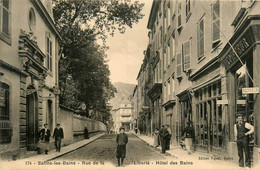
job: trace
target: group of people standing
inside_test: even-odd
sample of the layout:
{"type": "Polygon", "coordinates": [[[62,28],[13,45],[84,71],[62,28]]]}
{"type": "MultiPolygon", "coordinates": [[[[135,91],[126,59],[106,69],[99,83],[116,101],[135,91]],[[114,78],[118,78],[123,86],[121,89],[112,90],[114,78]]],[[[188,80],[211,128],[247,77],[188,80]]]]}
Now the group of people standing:
{"type": "Polygon", "coordinates": [[[156,128],[154,134],[154,146],[157,147],[160,145],[161,145],[162,149],[162,153],[165,153],[165,151],[170,149],[171,132],[171,128],[170,130],[169,125],[164,126],[163,124],[161,128],[161,129],[156,128]]]}
{"type": "MultiPolygon", "coordinates": [[[[167,151],[165,150],[170,150],[170,144],[172,133],[171,134],[171,129],[168,124],[167,126],[162,125],[161,128],[161,129],[156,128],[154,132],[154,146],[156,147],[161,146],[162,149],[162,153],[164,153],[167,151]]],[[[192,145],[192,142],[194,138],[194,129],[192,125],[192,122],[189,121],[186,126],[182,133],[182,135],[185,139],[185,145],[189,154],[191,153],[191,151],[190,149],[192,145]]]]}
{"type": "MultiPolygon", "coordinates": [[[[40,141],[38,143],[38,150],[42,150],[41,149],[45,151],[45,154],[48,154],[48,152],[50,149],[50,139],[51,133],[48,127],[48,125],[46,122],[44,125],[44,128],[39,131],[39,139],[40,141]]],[[[59,122],[56,126],[56,128],[54,130],[53,137],[55,140],[55,144],[56,152],[60,152],[61,146],[61,141],[64,136],[63,129],[61,128],[59,122]]]]}

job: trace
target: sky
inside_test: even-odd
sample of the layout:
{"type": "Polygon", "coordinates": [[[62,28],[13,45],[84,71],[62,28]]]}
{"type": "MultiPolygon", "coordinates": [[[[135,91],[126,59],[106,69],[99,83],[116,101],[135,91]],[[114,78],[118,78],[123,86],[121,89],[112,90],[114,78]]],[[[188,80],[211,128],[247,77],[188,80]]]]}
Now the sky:
{"type": "Polygon", "coordinates": [[[116,32],[113,37],[109,36],[107,40],[107,45],[109,46],[109,50],[107,52],[108,60],[109,60],[108,64],[111,72],[110,78],[112,83],[120,82],[134,84],[138,84],[136,79],[142,63],[144,57],[143,52],[147,48],[148,42],[148,32],[147,25],[152,4],[153,0],[139,0],[140,2],[145,4],[142,12],[145,16],[137,24],[133,25],[133,28],[127,28],[125,33],[123,34],[116,32]]]}

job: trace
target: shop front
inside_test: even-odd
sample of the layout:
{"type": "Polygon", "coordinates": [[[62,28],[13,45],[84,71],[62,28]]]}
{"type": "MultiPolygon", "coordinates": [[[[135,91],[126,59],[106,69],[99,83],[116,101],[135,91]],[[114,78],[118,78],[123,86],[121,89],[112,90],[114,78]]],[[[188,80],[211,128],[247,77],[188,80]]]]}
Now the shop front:
{"type": "Polygon", "coordinates": [[[242,26],[233,36],[230,40],[230,46],[228,43],[224,48],[220,56],[221,56],[220,60],[222,65],[225,69],[227,77],[227,81],[228,103],[228,109],[230,126],[229,143],[229,154],[232,156],[237,157],[236,143],[234,139],[234,125],[236,122],[236,117],[238,113],[244,115],[244,120],[254,126],[255,131],[249,138],[251,154],[251,160],[254,166],[256,165],[260,159],[260,150],[259,146],[260,136],[259,134],[260,130],[260,113],[260,105],[259,92],[260,78],[259,74],[260,70],[260,47],[259,43],[260,37],[259,31],[260,29],[260,25],[259,18],[249,17],[242,26]]]}

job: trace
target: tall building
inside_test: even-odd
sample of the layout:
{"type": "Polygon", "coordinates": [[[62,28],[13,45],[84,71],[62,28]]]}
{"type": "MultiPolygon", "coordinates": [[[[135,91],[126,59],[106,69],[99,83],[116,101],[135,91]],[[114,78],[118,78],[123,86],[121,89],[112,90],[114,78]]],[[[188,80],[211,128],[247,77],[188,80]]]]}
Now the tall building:
{"type": "Polygon", "coordinates": [[[0,150],[1,158],[10,157],[15,158],[29,150],[34,150],[38,141],[38,132],[44,123],[48,123],[51,132],[59,120],[59,107],[58,103],[59,98],[58,73],[59,47],[59,41],[62,39],[57,30],[53,21],[52,10],[52,0],[24,0],[23,2],[15,0],[1,0],[0,3],[0,150]]]}
{"type": "Polygon", "coordinates": [[[118,108],[114,109],[112,113],[113,115],[114,126],[113,128],[116,133],[120,133],[119,132],[120,127],[124,127],[126,131],[132,130],[134,129],[133,122],[134,124],[133,107],[132,102],[129,102],[131,101],[124,99],[126,100],[122,101],[118,108]]]}
{"type": "MultiPolygon", "coordinates": [[[[152,116],[151,120],[155,127],[159,127],[163,124],[169,124],[172,130],[172,144],[178,144],[180,140],[180,135],[185,126],[188,121],[192,121],[195,129],[195,143],[196,149],[210,153],[226,155],[232,156],[236,162],[237,154],[236,142],[234,140],[234,127],[237,113],[243,113],[247,121],[254,125],[255,129],[255,133],[251,136],[250,147],[253,155],[252,160],[255,164],[259,159],[260,124],[259,123],[260,117],[258,113],[260,109],[259,102],[259,91],[260,79],[258,74],[260,61],[258,40],[259,36],[260,12],[259,14],[260,2],[252,0],[233,1],[215,0],[210,1],[180,0],[176,1],[166,0],[154,0],[152,6],[147,27],[150,31],[149,38],[150,55],[153,68],[152,75],[153,79],[152,88],[148,93],[152,104],[150,108],[152,116]]],[[[138,87],[143,86],[141,81],[138,81],[138,87]]]]}

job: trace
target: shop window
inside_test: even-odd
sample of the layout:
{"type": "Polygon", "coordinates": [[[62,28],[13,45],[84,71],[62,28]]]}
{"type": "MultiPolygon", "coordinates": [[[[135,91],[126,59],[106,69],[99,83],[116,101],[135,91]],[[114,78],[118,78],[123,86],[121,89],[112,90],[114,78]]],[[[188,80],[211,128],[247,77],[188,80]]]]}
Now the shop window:
{"type": "Polygon", "coordinates": [[[10,143],[11,142],[12,132],[12,128],[10,120],[9,105],[9,86],[6,84],[0,82],[0,144],[6,143],[10,143]]]}
{"type": "Polygon", "coordinates": [[[0,39],[1,39],[9,43],[10,43],[10,4],[9,0],[1,0],[0,3],[0,39]]]}
{"type": "Polygon", "coordinates": [[[213,150],[218,148],[223,149],[225,148],[224,141],[224,137],[223,130],[224,126],[222,122],[222,105],[217,105],[217,100],[221,100],[221,82],[219,81],[217,82],[209,85],[195,92],[195,98],[197,98],[196,107],[196,114],[195,129],[196,143],[202,147],[207,147],[209,152],[213,150]]]}

